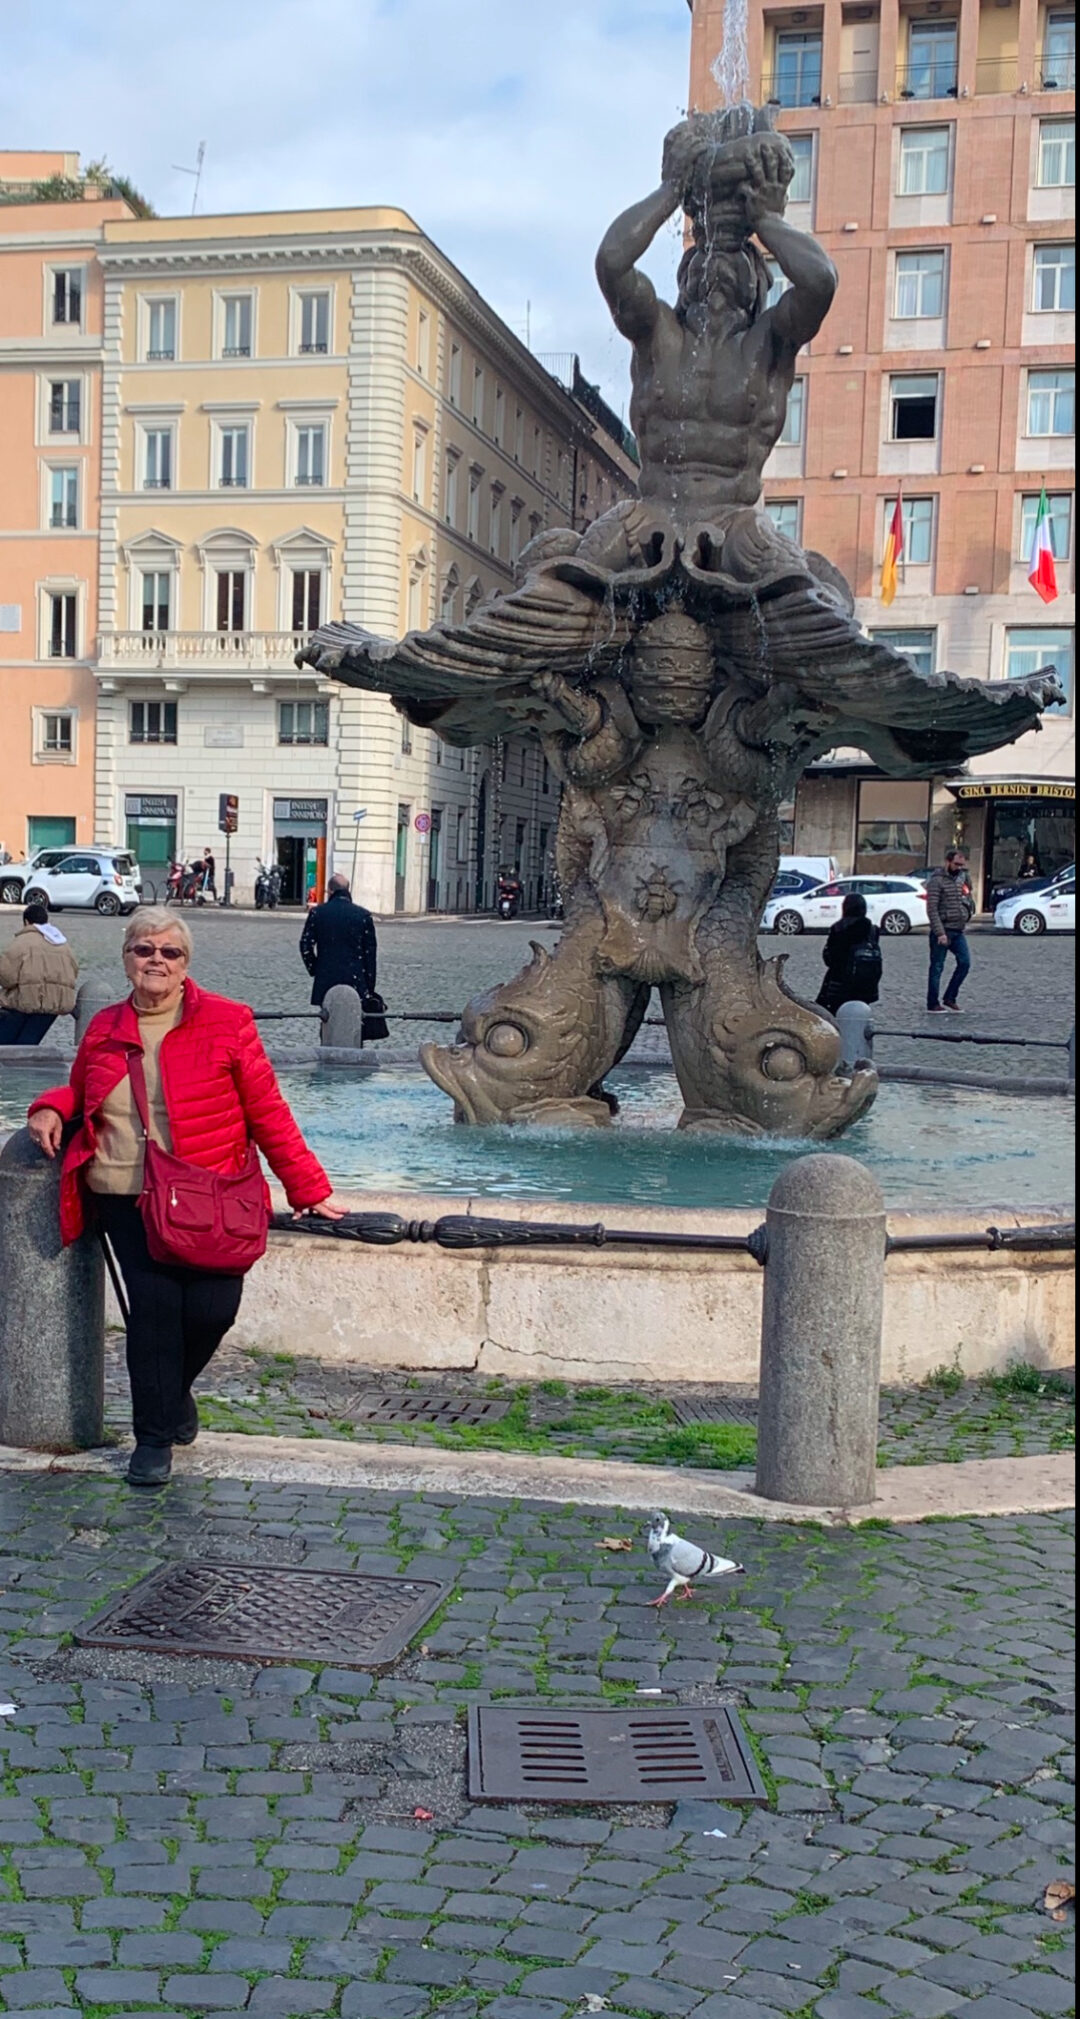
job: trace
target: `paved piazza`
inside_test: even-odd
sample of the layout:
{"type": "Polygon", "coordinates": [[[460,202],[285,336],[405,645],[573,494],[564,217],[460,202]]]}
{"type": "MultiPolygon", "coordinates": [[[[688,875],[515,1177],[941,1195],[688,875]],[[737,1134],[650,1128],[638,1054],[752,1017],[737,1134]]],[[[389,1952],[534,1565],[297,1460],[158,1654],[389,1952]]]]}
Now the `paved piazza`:
{"type": "MultiPolygon", "coordinates": [[[[513,974],[528,959],[530,937],[553,948],[559,929],[547,922],[426,922],[381,924],[379,985],[392,1011],[435,1009],[459,1012],[471,994],[513,974]]],[[[1074,1017],[1074,941],[1071,935],[1048,936],[1033,942],[985,930],[972,935],[974,967],[962,999],[966,1014],[954,1026],[1001,1036],[1067,1039],[1074,1017]]],[[[196,938],[195,975],[211,988],[233,994],[267,1011],[304,1009],[311,987],[296,953],[303,917],[295,912],[264,914],[188,910],[183,913],[196,938]]],[[[878,1053],[883,1064],[954,1065],[957,1071],[1062,1077],[1065,1053],[882,1040],[878,1053]]],[[[925,1018],[926,934],[884,943],[885,981],[875,1018],[882,1027],[940,1030],[944,1020],[925,1018]]],[[[65,912],[59,921],[78,955],[84,978],[117,977],[122,924],[65,912]]],[[[763,954],[789,953],[787,978],[796,990],[813,999],[823,974],[821,934],[789,940],[763,939],[763,954]]],[[[411,1025],[392,1028],[392,1049],[414,1048],[423,1036],[439,1033],[411,1025]]],[[[282,1043],[306,1043],[305,1025],[289,1023],[266,1033],[282,1043]]],[[[0,940],[17,924],[17,912],[0,910],[0,940]]]]}
{"type": "Polygon", "coordinates": [[[1072,1870],[1071,1517],[1051,1516],[842,1531],[735,1524],[718,1541],[748,1565],[746,1580],[661,1615],[645,1608],[657,1585],[643,1552],[612,1557],[596,1545],[636,1524],[611,1512],[191,1480],[142,1500],[107,1478],[8,1477],[0,1489],[0,1692],[16,1706],[2,1728],[0,1994],[6,2014],[338,2015],[342,2019],[557,2019],[605,2010],[642,2019],[817,2015],[817,2019],[1056,2019],[1071,2007],[1072,1923],[1044,1910],[1046,1885],[1072,1870]],[[396,1572],[453,1581],[453,1596],[415,1651],[386,1676],[78,1651],[70,1635],[89,1614],[162,1559],[183,1555],[396,1572]],[[464,1706],[501,1697],[534,1705],[632,1703],[637,1689],[742,1705],[771,1789],[768,1809],[745,1812],[696,1802],[637,1810],[468,1808],[462,1775],[464,1706]]]}
{"type": "MultiPolygon", "coordinates": [[[[1073,1908],[1049,1911],[1046,1888],[1073,1875],[1073,1518],[1067,1514],[838,1529],[679,1518],[680,1473],[672,1468],[669,1511],[683,1532],[745,1563],[748,1575],[660,1613],[637,1516],[582,1507],[181,1476],[160,1496],[139,1496],[103,1475],[0,1473],[0,2013],[34,2019],[208,2019],[239,2011],[264,2019],[581,2019],[1063,2019],[1073,2009],[1073,1908]],[[442,1609],[388,1674],[79,1649],[79,1627],[160,1562],[188,1557],[435,1578],[452,1588],[442,1609]],[[770,1800],[748,1811],[697,1800],[640,1807],[470,1806],[464,1773],[466,1708],[496,1700],[535,1708],[734,1704],[753,1740],[770,1800]],[[604,1550],[608,1537],[633,1537],[629,1553],[604,1550]]],[[[1066,1397],[948,1383],[884,1400],[881,1455],[891,1461],[1061,1449],[1072,1433],[1066,1397]]],[[[393,1009],[458,1008],[469,992],[510,972],[546,927],[423,923],[382,928],[382,986],[393,1009]]],[[[1065,1037],[1071,1020],[1072,941],[1024,944],[978,935],[967,1028],[1065,1037]]],[[[225,1351],[205,1414],[217,1426],[351,1437],[350,1401],[313,1362],[258,1364],[225,1351]]],[[[295,953],[298,917],[194,916],[197,977],[263,1008],[303,1008],[308,987],[295,953]]],[[[627,1415],[624,1398],[595,1399],[584,1442],[600,1456],[671,1431],[649,1391],[627,1415]]],[[[883,1023],[918,1026],[926,949],[917,939],[887,946],[883,1023]]],[[[86,974],[118,976],[119,926],[64,916],[86,974]]],[[[964,1053],[957,1066],[1060,1073],[1060,1054],[964,1053]]],[[[822,942],[808,938],[790,948],[794,985],[815,992],[822,942]]],[[[918,1064],[947,1047],[907,1046],[918,1064]]],[[[116,1424],[123,1383],[110,1359],[116,1424]]]]}

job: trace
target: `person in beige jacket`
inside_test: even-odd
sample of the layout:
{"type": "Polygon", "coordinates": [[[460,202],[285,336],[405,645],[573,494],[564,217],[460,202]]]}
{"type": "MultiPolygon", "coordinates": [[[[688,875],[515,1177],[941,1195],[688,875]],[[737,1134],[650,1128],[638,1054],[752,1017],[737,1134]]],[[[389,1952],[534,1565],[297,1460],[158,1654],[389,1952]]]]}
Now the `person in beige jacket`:
{"type": "Polygon", "coordinates": [[[62,932],[50,922],[44,904],[31,904],[24,910],[22,927],[0,958],[0,1045],[26,1045],[39,1043],[58,1016],[71,1014],[74,1010],[79,966],[62,932]]]}

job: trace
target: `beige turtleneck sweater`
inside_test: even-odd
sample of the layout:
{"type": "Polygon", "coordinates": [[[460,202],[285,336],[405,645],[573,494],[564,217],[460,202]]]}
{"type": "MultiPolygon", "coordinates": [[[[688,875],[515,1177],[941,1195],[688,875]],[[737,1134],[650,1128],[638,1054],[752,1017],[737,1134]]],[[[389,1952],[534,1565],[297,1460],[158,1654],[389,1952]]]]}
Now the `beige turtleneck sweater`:
{"type": "MultiPolygon", "coordinates": [[[[143,1136],[129,1075],[125,1074],[104,1102],[95,1119],[97,1142],[94,1157],[87,1170],[87,1183],[91,1192],[134,1197],[142,1191],[144,1153],[143,1136]]],[[[180,1022],[183,1012],[183,995],[176,1003],[162,1010],[136,1011],[142,1045],[152,1141],[171,1152],[172,1142],[159,1069],[159,1049],[164,1036],[180,1022]]]]}

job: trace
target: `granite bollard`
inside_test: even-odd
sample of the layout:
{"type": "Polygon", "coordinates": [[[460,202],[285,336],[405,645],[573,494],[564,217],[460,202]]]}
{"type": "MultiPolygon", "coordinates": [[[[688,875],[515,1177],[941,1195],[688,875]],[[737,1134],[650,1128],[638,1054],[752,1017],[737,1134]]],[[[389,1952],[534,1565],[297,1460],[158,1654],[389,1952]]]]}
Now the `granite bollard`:
{"type": "Polygon", "coordinates": [[[333,985],[327,992],[323,1004],[325,1016],[321,1026],[321,1042],[324,1047],[339,1049],[360,1049],[363,1041],[363,1008],[360,995],[353,987],[343,984],[333,985]]]}
{"type": "Polygon", "coordinates": [[[870,1009],[865,1003],[852,1001],[843,1004],[834,1014],[841,1036],[841,1055],[840,1064],[845,1067],[853,1067],[862,1062],[872,1061],[874,1028],[870,1009]]]}
{"type": "Polygon", "coordinates": [[[66,1249],[61,1246],[59,1220],[60,1157],[49,1161],[24,1128],[13,1133],[0,1155],[0,1328],[0,1444],[27,1449],[63,1452],[100,1446],[104,1436],[104,1261],[99,1243],[88,1233],[66,1249]]]}
{"type": "Polygon", "coordinates": [[[874,1500],[881,1358],[886,1224],[883,1195],[875,1177],[854,1159],[823,1152],[796,1159],[784,1169],[771,1190],[767,1212],[768,1256],[764,1283],[756,1492],[764,1497],[802,1505],[840,1507],[868,1504],[874,1500]]]}
{"type": "Polygon", "coordinates": [[[83,982],[77,991],[74,1014],[76,1047],[81,1043],[89,1023],[101,1009],[117,1002],[124,993],[122,983],[116,981],[110,982],[97,977],[83,982]]]}

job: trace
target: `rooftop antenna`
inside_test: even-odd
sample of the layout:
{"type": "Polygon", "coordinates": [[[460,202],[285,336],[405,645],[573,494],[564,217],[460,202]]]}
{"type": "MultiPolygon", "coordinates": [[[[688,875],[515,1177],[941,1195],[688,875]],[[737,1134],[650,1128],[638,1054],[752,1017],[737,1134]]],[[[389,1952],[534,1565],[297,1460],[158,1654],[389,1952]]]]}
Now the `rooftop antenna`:
{"type": "Polygon", "coordinates": [[[196,214],[202,172],[206,149],[206,141],[200,141],[197,149],[194,168],[190,168],[176,164],[172,165],[174,172],[179,172],[194,177],[193,196],[191,210],[192,215],[196,214]]]}

